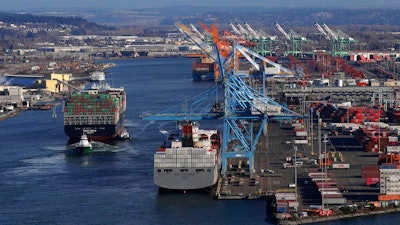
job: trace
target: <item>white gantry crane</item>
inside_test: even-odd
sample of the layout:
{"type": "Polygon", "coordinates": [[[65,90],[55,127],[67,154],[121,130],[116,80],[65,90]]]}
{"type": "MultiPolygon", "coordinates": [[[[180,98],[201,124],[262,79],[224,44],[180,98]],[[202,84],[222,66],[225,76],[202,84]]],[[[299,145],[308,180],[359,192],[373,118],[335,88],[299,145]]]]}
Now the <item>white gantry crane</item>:
{"type": "Polygon", "coordinates": [[[287,41],[286,44],[287,46],[286,55],[298,55],[302,56],[304,52],[303,51],[303,45],[304,43],[308,43],[311,41],[306,38],[300,35],[293,30],[291,28],[288,34],[278,23],[275,23],[275,26],[280,33],[284,36],[287,41]]]}
{"type": "Polygon", "coordinates": [[[354,43],[358,42],[357,40],[351,37],[342,31],[341,30],[337,30],[336,32],[331,29],[324,23],[323,22],[320,26],[316,21],[315,26],[320,33],[325,37],[325,39],[329,41],[331,46],[330,47],[330,54],[334,56],[345,56],[350,54],[350,48],[352,43],[354,43]]]}

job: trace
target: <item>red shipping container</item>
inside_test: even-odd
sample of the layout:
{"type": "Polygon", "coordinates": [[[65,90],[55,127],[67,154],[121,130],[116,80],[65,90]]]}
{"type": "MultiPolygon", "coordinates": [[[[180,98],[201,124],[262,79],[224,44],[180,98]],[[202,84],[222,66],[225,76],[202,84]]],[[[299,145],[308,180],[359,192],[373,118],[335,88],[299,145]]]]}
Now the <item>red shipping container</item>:
{"type": "Polygon", "coordinates": [[[380,182],[380,177],[367,177],[366,180],[366,185],[369,186],[374,185],[380,182]]]}

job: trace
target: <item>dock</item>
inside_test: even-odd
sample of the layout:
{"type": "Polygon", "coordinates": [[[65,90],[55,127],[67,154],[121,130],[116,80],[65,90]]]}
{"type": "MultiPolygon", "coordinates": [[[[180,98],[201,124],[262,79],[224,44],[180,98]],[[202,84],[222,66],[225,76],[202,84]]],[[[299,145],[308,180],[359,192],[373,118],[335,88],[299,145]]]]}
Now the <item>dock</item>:
{"type": "MultiPolygon", "coordinates": [[[[250,171],[247,160],[238,158],[229,159],[229,167],[225,175],[219,180],[218,187],[216,194],[216,199],[253,199],[264,198],[280,190],[289,188],[295,184],[295,170],[294,166],[288,166],[284,169],[284,164],[287,158],[294,155],[294,146],[293,141],[295,134],[294,130],[280,128],[280,123],[273,122],[268,125],[268,135],[262,137],[257,147],[254,158],[254,170],[250,171]]],[[[363,165],[369,165],[376,164],[377,153],[357,150],[349,150],[341,152],[342,160],[350,165],[350,168],[344,169],[328,169],[327,171],[340,187],[345,187],[348,192],[342,193],[349,203],[362,200],[375,201],[379,192],[379,188],[366,186],[365,181],[361,176],[361,169],[363,165]]],[[[307,175],[310,170],[318,170],[318,165],[311,163],[317,160],[318,146],[318,141],[314,139],[314,151],[308,144],[297,145],[297,153],[303,157],[308,159],[309,162],[297,167],[297,188],[299,199],[299,207],[307,207],[311,205],[321,205],[321,198],[315,197],[319,195],[317,188],[312,184],[311,180],[307,175]]],[[[327,151],[333,150],[333,146],[327,145],[327,151]]]]}

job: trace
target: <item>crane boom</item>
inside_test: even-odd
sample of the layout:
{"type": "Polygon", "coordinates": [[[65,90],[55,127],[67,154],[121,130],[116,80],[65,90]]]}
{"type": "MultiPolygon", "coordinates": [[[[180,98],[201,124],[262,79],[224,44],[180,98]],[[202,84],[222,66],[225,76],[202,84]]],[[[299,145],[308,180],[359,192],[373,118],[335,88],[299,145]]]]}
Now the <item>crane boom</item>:
{"type": "Polygon", "coordinates": [[[290,37],[278,23],[275,23],[275,27],[279,30],[277,31],[280,31],[284,37],[288,40],[290,40],[290,37]]]}
{"type": "Polygon", "coordinates": [[[203,34],[191,23],[189,23],[189,25],[193,32],[197,34],[202,40],[205,40],[205,38],[203,34]]]}
{"type": "Polygon", "coordinates": [[[338,37],[342,39],[346,39],[350,41],[354,41],[355,39],[349,36],[349,35],[338,29],[337,31],[338,37]]]}
{"type": "Polygon", "coordinates": [[[241,24],[237,23],[237,26],[242,34],[243,35],[249,36],[247,35],[249,35],[248,31],[245,29],[244,28],[241,24]]]}
{"type": "Polygon", "coordinates": [[[253,38],[258,39],[259,39],[259,36],[255,30],[246,22],[244,25],[247,30],[252,34],[253,38]]]}
{"type": "Polygon", "coordinates": [[[315,25],[315,26],[321,34],[323,34],[326,39],[329,40],[330,40],[330,37],[321,26],[322,25],[319,25],[316,21],[314,25],[315,25]]]}
{"type": "Polygon", "coordinates": [[[236,27],[233,23],[229,23],[230,26],[233,32],[238,35],[243,35],[241,33],[236,27]]]}
{"type": "Polygon", "coordinates": [[[334,32],[324,23],[323,22],[321,26],[328,32],[328,33],[334,40],[338,40],[338,35],[334,32]]]}
{"type": "MultiPolygon", "coordinates": [[[[240,45],[235,45],[235,48],[241,52],[246,58],[247,59],[251,58],[250,57],[246,57],[246,52],[262,60],[270,65],[271,65],[286,73],[291,75],[295,74],[294,72],[289,69],[286,68],[281,65],[270,60],[260,55],[255,52],[240,45]]],[[[252,63],[253,65],[255,64],[253,63],[252,63]]],[[[256,68],[258,68],[257,66],[256,68]]]]}
{"type": "Polygon", "coordinates": [[[211,46],[206,43],[196,35],[185,25],[179,22],[176,22],[174,25],[184,34],[196,45],[200,48],[202,52],[203,52],[214,62],[218,61],[217,60],[217,57],[215,51],[214,51],[212,46],[211,46]]]}

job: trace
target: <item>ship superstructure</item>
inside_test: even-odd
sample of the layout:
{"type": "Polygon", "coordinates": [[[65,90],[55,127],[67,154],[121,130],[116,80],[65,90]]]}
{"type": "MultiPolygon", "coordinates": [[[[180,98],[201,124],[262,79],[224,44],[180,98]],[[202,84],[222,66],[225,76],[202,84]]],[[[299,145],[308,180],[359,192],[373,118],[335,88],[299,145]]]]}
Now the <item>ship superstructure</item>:
{"type": "Polygon", "coordinates": [[[184,122],[179,124],[179,129],[172,131],[162,131],[166,138],[163,144],[154,155],[154,178],[155,184],[162,188],[169,189],[181,190],[200,189],[212,186],[216,183],[219,177],[221,164],[220,135],[218,130],[200,130],[198,122],[184,122]]]}
{"type": "Polygon", "coordinates": [[[84,90],[78,93],[73,93],[65,104],[64,109],[64,130],[66,135],[72,139],[79,139],[82,133],[86,134],[90,140],[104,140],[116,138],[124,132],[124,122],[126,106],[126,94],[124,88],[112,88],[108,86],[100,86],[98,87],[93,87],[88,90],[84,90]]]}

